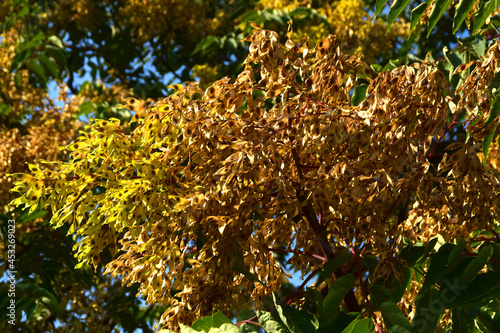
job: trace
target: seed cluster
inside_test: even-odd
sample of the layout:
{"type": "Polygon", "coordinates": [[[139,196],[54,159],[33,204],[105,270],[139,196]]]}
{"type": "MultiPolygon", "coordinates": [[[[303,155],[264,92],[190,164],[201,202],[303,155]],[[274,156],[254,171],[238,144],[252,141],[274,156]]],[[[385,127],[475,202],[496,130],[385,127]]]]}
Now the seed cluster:
{"type": "Polygon", "coordinates": [[[433,62],[427,61],[384,72],[372,79],[367,65],[357,56],[344,54],[334,36],[328,36],[311,49],[306,38],[298,44],[289,39],[283,44],[275,32],[257,29],[246,40],[251,42],[244,69],[234,81],[224,77],[203,91],[195,84],[173,86],[175,93],[149,108],[132,98],[126,101],[130,109],[139,113],[130,126],[121,125],[118,119],[98,120],[86,127],[78,141],[66,147],[73,154],[70,162],[53,162],[54,172],[31,166],[32,175],[13,174],[18,179],[15,190],[23,194],[13,204],[50,206],[54,214],[51,221],[55,226],[70,225],[70,232],[82,237],[76,252],[80,265],[100,262],[99,253],[107,247],[115,257],[105,271],[115,276],[121,275],[125,284],[138,283],[148,302],[158,302],[170,307],[161,317],[161,323],[173,328],[219,309],[227,313],[248,303],[248,294],[259,307],[265,296],[278,289],[288,277],[271,249],[283,248],[294,253],[289,261],[304,273],[321,265],[321,261],[300,253],[324,254],[331,257],[349,245],[358,248],[369,242],[372,248],[364,253],[381,258],[372,279],[401,276],[400,267],[405,263],[397,255],[404,238],[425,241],[439,233],[447,240],[468,237],[472,231],[498,224],[500,189],[498,164],[482,164],[478,146],[489,133],[485,126],[489,114],[490,100],[489,80],[500,71],[499,43],[493,45],[482,62],[477,63],[465,81],[462,96],[458,101],[445,96],[446,81],[433,62]],[[434,139],[443,135],[449,118],[464,112],[471,120],[468,143],[456,143],[436,167],[428,161],[434,139]],[[368,84],[366,99],[357,106],[352,93],[364,82],[368,84]],[[399,219],[395,212],[396,206],[409,207],[408,218],[399,219]]]}

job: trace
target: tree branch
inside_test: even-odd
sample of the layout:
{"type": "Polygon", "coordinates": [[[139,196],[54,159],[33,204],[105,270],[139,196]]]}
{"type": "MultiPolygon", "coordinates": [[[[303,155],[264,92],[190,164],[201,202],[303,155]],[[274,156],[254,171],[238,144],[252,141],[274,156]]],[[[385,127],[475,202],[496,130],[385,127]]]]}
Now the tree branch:
{"type": "Polygon", "coordinates": [[[162,49],[162,54],[160,57],[160,59],[162,63],[172,74],[172,75],[180,81],[183,82],[183,80],[176,72],[171,66],[168,61],[166,49],[165,51],[163,43],[161,47],[162,49]]]}

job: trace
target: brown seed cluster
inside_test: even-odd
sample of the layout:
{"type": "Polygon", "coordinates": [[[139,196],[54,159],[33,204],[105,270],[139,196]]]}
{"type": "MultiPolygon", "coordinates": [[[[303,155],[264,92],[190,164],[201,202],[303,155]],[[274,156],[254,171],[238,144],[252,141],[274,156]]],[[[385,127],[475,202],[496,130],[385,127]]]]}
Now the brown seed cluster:
{"type": "Polygon", "coordinates": [[[447,88],[445,81],[433,62],[403,66],[372,78],[365,63],[356,56],[344,54],[334,36],[329,36],[310,49],[306,39],[298,43],[288,40],[282,44],[275,32],[257,29],[246,40],[251,43],[244,69],[234,81],[224,77],[202,92],[196,84],[173,87],[178,91],[149,109],[132,99],[126,100],[132,111],[141,111],[132,128],[122,126],[117,119],[99,120],[85,129],[77,142],[67,147],[72,153],[73,161],[55,163],[56,174],[49,176],[48,171],[32,168],[33,176],[19,175],[17,185],[25,194],[13,203],[52,206],[55,226],[66,224],[83,239],[77,247],[80,264],[97,264],[100,252],[108,246],[114,254],[120,245],[122,253],[107,266],[107,273],[122,276],[124,284],[140,283],[140,292],[150,301],[170,306],[160,323],[173,328],[219,309],[227,313],[253,301],[260,307],[265,296],[278,289],[287,278],[286,272],[274,255],[273,249],[283,248],[293,253],[290,262],[303,272],[316,268],[343,248],[360,249],[369,242],[371,249],[365,252],[381,258],[372,279],[401,277],[400,267],[406,263],[397,255],[405,238],[425,241],[439,233],[446,241],[470,236],[470,232],[498,224],[500,192],[499,169],[479,162],[478,145],[490,133],[482,129],[488,117],[489,102],[488,79],[498,72],[498,43],[493,45],[482,62],[477,64],[464,82],[464,92],[458,104],[443,95],[447,88]],[[457,143],[436,167],[427,160],[433,152],[433,140],[442,136],[450,125],[446,119],[461,112],[474,119],[468,143],[457,143]],[[368,82],[367,98],[356,107],[351,94],[363,82],[368,82]],[[395,207],[409,207],[409,217],[400,221],[395,213],[395,207]],[[466,106],[471,101],[478,105],[473,108],[466,106]]]}

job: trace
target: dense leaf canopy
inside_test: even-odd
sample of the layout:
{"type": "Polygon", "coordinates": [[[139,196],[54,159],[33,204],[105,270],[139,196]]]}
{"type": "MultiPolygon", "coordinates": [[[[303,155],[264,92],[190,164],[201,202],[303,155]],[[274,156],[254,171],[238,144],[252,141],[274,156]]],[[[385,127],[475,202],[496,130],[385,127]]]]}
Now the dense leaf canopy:
{"type": "MultiPolygon", "coordinates": [[[[37,136],[47,137],[48,124],[59,124],[61,152],[33,154],[28,160],[29,173],[3,160],[18,196],[10,205],[27,210],[19,217],[19,208],[5,215],[20,218],[28,235],[37,219],[48,221],[55,231],[44,230],[55,240],[60,229],[73,237],[59,262],[79,268],[41,286],[28,279],[18,288],[26,295],[45,295],[40,301],[54,317],[64,318],[59,300],[46,290],[65,288],[74,292],[96,286],[89,301],[97,302],[111,290],[117,290],[117,300],[134,287],[152,306],[133,319],[145,328],[147,315],[161,313],[155,318],[167,329],[186,331],[258,331],[258,327],[285,332],[358,332],[385,331],[432,332],[436,330],[493,331],[499,327],[500,263],[500,157],[498,151],[500,112],[500,45],[498,41],[498,1],[439,1],[417,4],[397,0],[384,12],[385,1],[346,1],[334,6],[323,3],[302,7],[286,2],[260,2],[249,12],[245,1],[223,2],[210,7],[206,1],[195,2],[190,12],[183,0],[146,5],[135,1],[88,4],[85,0],[46,4],[49,11],[36,17],[50,28],[30,47],[15,46],[21,24],[10,16],[4,28],[2,56],[18,69],[3,73],[3,82],[19,90],[2,92],[5,115],[16,116],[7,122],[8,150],[31,137],[43,148],[37,136]],[[128,62],[113,51],[91,46],[105,36],[100,25],[110,26],[114,36],[134,36],[130,41],[116,40],[109,45],[146,47],[132,58],[151,56],[157,72],[169,71],[182,80],[195,74],[202,83],[159,84],[139,97],[153,97],[169,91],[167,98],[143,100],[137,97],[123,98],[130,87],[147,81],[139,74],[128,73],[128,62]],[[90,39],[89,49],[107,65],[88,65],[97,72],[108,69],[100,90],[90,83],[75,91],[72,73],[65,85],[72,95],[61,94],[68,105],[59,110],[44,90],[49,79],[69,70],[48,65],[90,39]],[[305,283],[287,292],[290,268],[301,273],[305,283]],[[180,61],[173,67],[160,67],[159,48],[180,61]],[[64,36],[45,38],[51,31],[69,32],[73,47],[63,45],[64,36]],[[92,120],[75,134],[82,114],[106,118],[92,120]],[[440,36],[440,23],[452,34],[427,43],[424,36],[440,36]],[[291,19],[281,34],[258,25],[284,24],[291,19]],[[70,24],[63,12],[67,5],[75,11],[70,24]],[[342,27],[334,12],[343,13],[349,24],[342,27]],[[436,60],[429,45],[444,47],[436,60]],[[164,15],[170,11],[189,12],[187,17],[164,15]],[[209,84],[211,78],[225,71],[230,75],[209,84]],[[91,275],[88,265],[111,276],[91,275]],[[387,25],[381,18],[367,24],[366,19],[383,13],[387,25]],[[145,11],[163,19],[148,20],[145,11]],[[409,27],[399,18],[409,15],[409,27]],[[238,328],[228,318],[238,316],[238,328]],[[22,98],[22,91],[29,91],[30,100],[22,98]],[[211,57],[222,50],[226,58],[211,57]],[[34,46],[38,53],[23,54],[34,46]],[[108,105],[96,113],[96,105],[108,105]],[[400,55],[413,48],[413,55],[400,55]],[[460,47],[451,47],[455,37],[460,47]],[[115,103],[121,97],[124,108],[115,103]]],[[[122,314],[139,307],[134,295],[126,294],[122,314]]],[[[3,6],[12,9],[26,2],[15,1],[3,6]]],[[[20,164],[23,155],[8,153],[20,164]]],[[[110,325],[117,322],[110,308],[110,325]]],[[[47,325],[39,311],[37,322],[47,325]]],[[[153,72],[151,80],[160,82],[153,72]]]]}

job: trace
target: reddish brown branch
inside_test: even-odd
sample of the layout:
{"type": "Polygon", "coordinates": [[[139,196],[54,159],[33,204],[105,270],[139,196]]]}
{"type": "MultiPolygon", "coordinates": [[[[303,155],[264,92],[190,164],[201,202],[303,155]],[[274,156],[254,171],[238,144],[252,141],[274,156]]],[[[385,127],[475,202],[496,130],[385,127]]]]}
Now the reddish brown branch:
{"type": "Polygon", "coordinates": [[[435,151],[436,151],[439,144],[445,136],[449,131],[453,125],[457,124],[460,122],[456,122],[456,120],[458,116],[458,113],[453,119],[449,126],[448,126],[440,137],[436,141],[432,150],[427,157],[427,158],[430,162],[430,160],[434,155],[435,157],[435,151]]]}
{"type": "Polygon", "coordinates": [[[327,261],[327,258],[324,257],[316,254],[298,250],[286,249],[280,249],[272,248],[268,248],[269,251],[276,252],[285,252],[289,253],[300,254],[315,258],[325,262],[327,261]]]}

